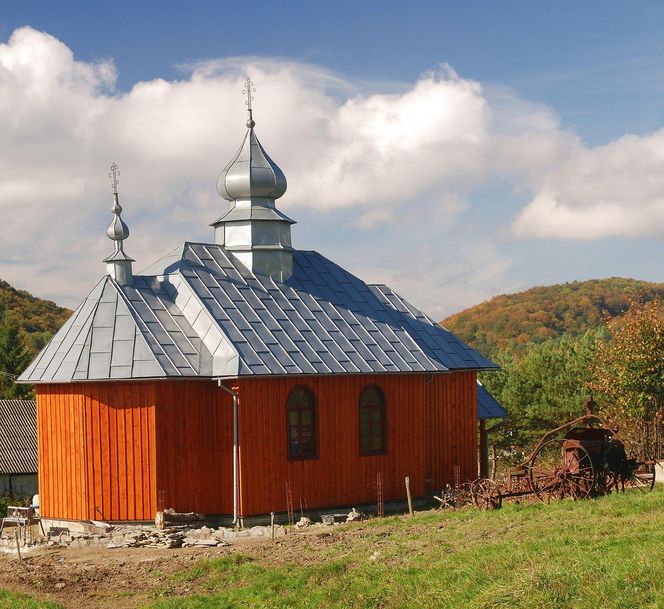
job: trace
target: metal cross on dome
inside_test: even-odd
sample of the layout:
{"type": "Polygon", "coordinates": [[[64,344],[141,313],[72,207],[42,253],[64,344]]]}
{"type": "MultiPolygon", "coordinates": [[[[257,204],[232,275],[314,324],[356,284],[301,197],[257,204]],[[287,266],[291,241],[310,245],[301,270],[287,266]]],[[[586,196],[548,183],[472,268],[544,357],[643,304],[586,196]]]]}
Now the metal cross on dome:
{"type": "Polygon", "coordinates": [[[247,98],[245,103],[247,106],[248,110],[252,110],[252,101],[254,98],[252,94],[256,91],[253,81],[248,77],[245,82],[245,87],[243,91],[247,98]]]}
{"type": "Polygon", "coordinates": [[[117,163],[113,162],[110,167],[111,171],[108,175],[111,180],[112,187],[113,191],[113,194],[118,195],[118,188],[120,172],[117,163]]]}

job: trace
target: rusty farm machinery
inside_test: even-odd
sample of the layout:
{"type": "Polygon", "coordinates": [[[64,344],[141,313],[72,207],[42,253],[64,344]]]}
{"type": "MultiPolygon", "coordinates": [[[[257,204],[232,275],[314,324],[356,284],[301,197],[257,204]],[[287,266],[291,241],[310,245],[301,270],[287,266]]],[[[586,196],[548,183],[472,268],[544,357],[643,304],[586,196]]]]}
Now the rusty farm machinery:
{"type": "Polygon", "coordinates": [[[544,502],[549,502],[554,499],[570,498],[577,500],[632,489],[647,492],[652,490],[655,482],[655,461],[638,458],[628,453],[626,444],[617,433],[595,415],[588,414],[557,427],[544,435],[527,458],[520,465],[508,469],[506,481],[502,484],[488,478],[480,479],[456,489],[446,489],[438,499],[442,507],[456,507],[472,504],[482,509],[496,509],[501,507],[503,501],[532,497],[544,502]]]}

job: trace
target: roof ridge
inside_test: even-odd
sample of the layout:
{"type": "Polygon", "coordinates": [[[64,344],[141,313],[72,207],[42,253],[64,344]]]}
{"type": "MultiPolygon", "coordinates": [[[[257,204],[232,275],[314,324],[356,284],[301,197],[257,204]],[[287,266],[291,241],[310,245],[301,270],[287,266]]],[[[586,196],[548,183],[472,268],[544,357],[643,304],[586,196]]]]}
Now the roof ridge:
{"type": "MultiPolygon", "coordinates": [[[[80,329],[66,353],[65,356],[55,372],[57,374],[59,371],[67,356],[76,343],[76,341],[87,326],[87,331],[85,335],[85,340],[83,344],[83,348],[80,353],[76,361],[72,375],[72,377],[75,375],[84,352],[87,339],[90,334],[92,327],[92,323],[94,316],[98,309],[99,301],[97,301],[82,324],[80,329]]],[[[87,352],[88,360],[86,366],[86,374],[89,374],[90,358],[90,351],[87,352]]]]}

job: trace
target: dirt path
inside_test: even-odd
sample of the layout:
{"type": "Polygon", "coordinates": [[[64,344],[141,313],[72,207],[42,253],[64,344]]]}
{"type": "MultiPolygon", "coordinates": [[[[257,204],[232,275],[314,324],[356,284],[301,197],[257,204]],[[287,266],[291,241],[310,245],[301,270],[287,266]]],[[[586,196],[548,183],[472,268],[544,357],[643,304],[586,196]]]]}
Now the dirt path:
{"type": "Polygon", "coordinates": [[[113,608],[131,609],[149,603],[160,596],[175,596],[191,592],[188,582],[181,582],[171,577],[174,573],[187,570],[199,559],[228,555],[234,548],[223,547],[210,549],[191,548],[171,550],[165,549],[133,548],[122,549],[90,548],[65,549],[61,548],[40,549],[29,554],[20,562],[17,557],[0,556],[0,587],[56,602],[67,608],[113,608]]]}
{"type": "Polygon", "coordinates": [[[234,552],[246,552],[274,564],[287,562],[296,563],[306,554],[301,551],[303,544],[311,549],[326,545],[336,534],[314,528],[280,538],[274,542],[264,538],[243,538],[226,547],[204,549],[198,548],[167,549],[163,548],[69,548],[55,547],[38,549],[24,556],[21,562],[16,556],[0,555],[0,587],[58,603],[67,609],[133,609],[150,604],[159,598],[193,594],[196,590],[196,582],[183,581],[172,576],[189,569],[199,560],[229,555],[234,552]]]}

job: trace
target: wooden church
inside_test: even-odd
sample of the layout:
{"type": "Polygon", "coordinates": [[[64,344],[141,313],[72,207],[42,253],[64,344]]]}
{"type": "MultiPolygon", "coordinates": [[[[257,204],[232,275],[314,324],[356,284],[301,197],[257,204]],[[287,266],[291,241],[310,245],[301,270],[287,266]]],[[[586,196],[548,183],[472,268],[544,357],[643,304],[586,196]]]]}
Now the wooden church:
{"type": "Polygon", "coordinates": [[[497,367],[384,285],[369,285],[315,251],[296,250],[291,244],[291,220],[275,206],[287,187],[285,176],[257,140],[249,99],[247,131],[240,150],[218,177],[217,190],[231,205],[214,223],[214,243],[185,242],[138,275],[122,245],[130,232],[121,217],[115,165],[113,215],[107,234],[116,247],[105,261],[107,273],[19,379],[36,386],[41,515],[45,518],[74,520],[149,521],[164,507],[237,519],[272,512],[284,512],[292,505],[316,509],[376,502],[377,479],[386,501],[405,498],[404,477],[409,475],[414,496],[423,496],[451,482],[475,479],[478,467],[478,406],[481,420],[505,413],[485,395],[478,404],[477,372],[497,367]]]}

